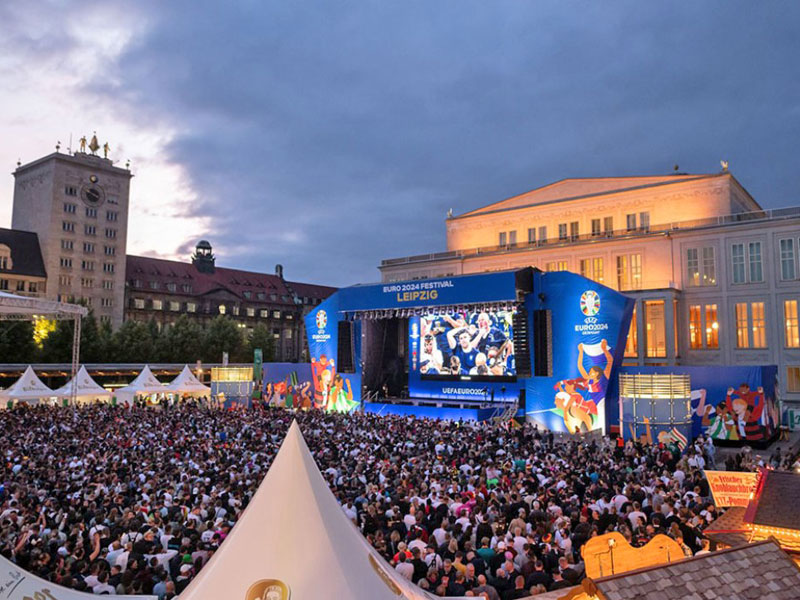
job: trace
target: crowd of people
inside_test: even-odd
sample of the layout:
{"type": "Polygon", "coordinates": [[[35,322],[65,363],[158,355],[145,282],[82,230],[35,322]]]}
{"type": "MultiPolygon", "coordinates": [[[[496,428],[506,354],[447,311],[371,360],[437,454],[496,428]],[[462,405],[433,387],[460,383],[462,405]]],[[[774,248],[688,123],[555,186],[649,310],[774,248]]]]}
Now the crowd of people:
{"type": "Polygon", "coordinates": [[[495,423],[465,423],[356,413],[346,415],[263,407],[230,411],[191,403],[173,407],[22,407],[0,412],[0,425],[6,434],[0,440],[0,553],[28,571],[66,587],[101,594],[153,594],[161,600],[175,598],[219,548],[260,484],[293,419],[297,418],[310,449],[344,512],[400,574],[438,596],[474,596],[498,600],[515,599],[577,584],[584,575],[579,548],[593,536],[616,530],[637,547],[661,532],[674,538],[688,555],[709,550],[702,530],[718,516],[701,469],[713,458],[702,440],[682,454],[677,447],[628,443],[621,447],[604,438],[560,440],[529,425],[511,428],[495,423]]]}

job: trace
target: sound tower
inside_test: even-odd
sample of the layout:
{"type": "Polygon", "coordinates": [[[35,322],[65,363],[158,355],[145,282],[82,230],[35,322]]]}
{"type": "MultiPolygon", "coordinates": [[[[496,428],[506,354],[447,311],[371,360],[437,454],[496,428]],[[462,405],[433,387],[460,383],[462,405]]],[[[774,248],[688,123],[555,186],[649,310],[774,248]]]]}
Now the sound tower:
{"type": "Polygon", "coordinates": [[[552,342],[552,314],[550,310],[536,310],[534,313],[533,323],[534,329],[534,375],[539,376],[550,377],[553,375],[552,342]]]}
{"type": "Polygon", "coordinates": [[[353,334],[353,326],[352,321],[338,321],[337,358],[336,370],[341,373],[355,373],[353,334]]]}
{"type": "Polygon", "coordinates": [[[517,376],[523,378],[531,377],[530,339],[528,323],[528,312],[524,307],[519,306],[513,316],[512,320],[514,339],[514,348],[517,376]]]}

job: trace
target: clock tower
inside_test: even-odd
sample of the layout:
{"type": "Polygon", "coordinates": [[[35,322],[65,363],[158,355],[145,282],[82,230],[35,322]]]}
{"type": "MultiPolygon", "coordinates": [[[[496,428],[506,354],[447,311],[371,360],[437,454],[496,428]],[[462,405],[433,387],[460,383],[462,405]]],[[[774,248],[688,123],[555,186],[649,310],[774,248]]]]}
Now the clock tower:
{"type": "Polygon", "coordinates": [[[12,229],[37,232],[47,275],[47,297],[56,300],[86,302],[100,321],[110,322],[114,328],[119,327],[123,321],[127,230],[129,203],[130,169],[116,166],[108,157],[108,144],[104,148],[105,158],[95,154],[99,148],[94,136],[87,152],[83,137],[80,151],[70,154],[56,152],[27,164],[19,165],[13,174],[15,178],[12,220],[12,229]]]}

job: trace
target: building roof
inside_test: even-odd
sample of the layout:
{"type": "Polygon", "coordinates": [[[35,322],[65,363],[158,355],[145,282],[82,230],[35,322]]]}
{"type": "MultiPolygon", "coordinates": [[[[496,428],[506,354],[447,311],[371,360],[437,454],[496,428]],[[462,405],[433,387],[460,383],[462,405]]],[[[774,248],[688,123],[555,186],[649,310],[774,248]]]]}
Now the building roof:
{"type": "Polygon", "coordinates": [[[800,569],[773,539],[762,542],[697,556],[672,563],[593,580],[593,584],[606,600],[795,600],[800,586],[800,569]]]}
{"type": "MultiPolygon", "coordinates": [[[[800,530],[800,512],[795,505],[786,502],[788,500],[800,498],[800,475],[790,471],[780,471],[766,470],[763,475],[764,480],[759,486],[758,494],[754,501],[755,511],[751,522],[756,525],[797,530],[800,530]]],[[[745,519],[750,521],[749,511],[745,519]]]]}
{"type": "Polygon", "coordinates": [[[12,259],[11,269],[0,270],[0,274],[5,273],[20,275],[46,278],[46,272],[37,233],[12,229],[0,228],[0,243],[9,247],[12,259]]]}
{"type": "MultiPolygon", "coordinates": [[[[275,304],[295,305],[293,295],[286,282],[276,275],[259,273],[216,266],[213,273],[200,272],[192,263],[129,255],[126,258],[126,279],[129,284],[136,279],[142,282],[141,291],[167,293],[172,295],[198,297],[219,290],[224,290],[243,300],[257,301],[255,294],[263,291],[267,294],[266,300],[260,301],[275,304]],[[176,292],[168,292],[166,287],[167,283],[177,283],[176,292]],[[158,291],[151,289],[149,284],[153,281],[160,283],[158,291]],[[190,291],[183,291],[182,284],[190,284],[190,291]],[[249,291],[255,295],[247,299],[244,294],[249,291]],[[275,294],[275,299],[270,298],[269,294],[275,294]]],[[[335,288],[302,283],[288,283],[299,297],[325,298],[334,292],[335,288]]]]}
{"type": "MultiPolygon", "coordinates": [[[[561,180],[507,199],[502,200],[462,214],[455,217],[456,219],[534,206],[589,198],[606,195],[637,191],[719,177],[729,177],[735,181],[731,174],[727,171],[714,174],[680,174],[652,176],[601,177],[597,178],[570,178],[561,180]]],[[[753,204],[758,207],[754,199],[753,204]]]]}
{"type": "Polygon", "coordinates": [[[708,526],[703,532],[704,536],[717,543],[730,547],[738,546],[746,544],[749,540],[749,530],[747,526],[744,522],[745,507],[730,507],[719,517],[712,522],[708,526]]]}

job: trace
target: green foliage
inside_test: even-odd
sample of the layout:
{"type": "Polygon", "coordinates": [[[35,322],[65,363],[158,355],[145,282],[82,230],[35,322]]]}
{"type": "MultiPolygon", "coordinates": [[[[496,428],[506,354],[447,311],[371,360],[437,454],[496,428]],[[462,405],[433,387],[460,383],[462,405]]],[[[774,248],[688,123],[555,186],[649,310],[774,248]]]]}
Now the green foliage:
{"type": "Polygon", "coordinates": [[[27,363],[36,362],[37,358],[37,348],[34,341],[33,336],[34,327],[32,322],[28,321],[4,321],[0,323],[0,363],[27,363]]]}
{"type": "Polygon", "coordinates": [[[275,350],[275,342],[274,337],[268,328],[263,324],[257,324],[253,329],[247,340],[248,356],[243,362],[253,361],[254,349],[261,348],[264,362],[270,362],[274,360],[275,350]]]}
{"type": "Polygon", "coordinates": [[[234,321],[220,314],[209,324],[205,331],[205,339],[201,355],[204,362],[221,362],[223,352],[228,352],[230,362],[246,362],[247,349],[242,331],[234,321]]]}

